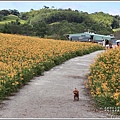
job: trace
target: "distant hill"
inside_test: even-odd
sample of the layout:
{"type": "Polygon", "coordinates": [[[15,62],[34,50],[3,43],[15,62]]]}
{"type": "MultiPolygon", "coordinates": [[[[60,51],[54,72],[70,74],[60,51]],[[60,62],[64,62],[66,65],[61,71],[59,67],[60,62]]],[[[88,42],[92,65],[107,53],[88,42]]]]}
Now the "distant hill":
{"type": "Polygon", "coordinates": [[[15,22],[17,19],[19,20],[21,24],[24,24],[26,21],[19,18],[18,16],[14,15],[7,15],[9,16],[4,16],[3,20],[0,21],[0,28],[3,28],[4,25],[13,21],[15,22]]]}
{"type": "MultiPolygon", "coordinates": [[[[65,9],[52,9],[48,7],[46,7],[39,10],[33,10],[33,9],[28,12],[24,12],[18,13],[20,14],[16,16],[14,15],[4,16],[4,19],[0,21],[0,26],[2,26],[9,22],[14,21],[16,21],[16,19],[19,19],[20,24],[24,24],[22,25],[20,25],[16,23],[15,22],[16,26],[15,27],[20,29],[22,30],[18,32],[18,34],[22,34],[34,36],[44,37],[58,39],[65,39],[64,34],[79,33],[88,31],[95,32],[99,34],[110,34],[114,33],[113,29],[117,29],[120,28],[120,16],[114,16],[101,12],[97,12],[90,14],[89,14],[86,12],[75,10],[69,9],[71,8],[65,9]],[[26,34],[24,30],[23,31],[24,28],[25,26],[26,32],[28,29],[28,32],[26,34]]],[[[11,31],[13,25],[11,22],[11,25],[6,26],[3,31],[4,32],[14,33],[15,32],[11,31]]]]}

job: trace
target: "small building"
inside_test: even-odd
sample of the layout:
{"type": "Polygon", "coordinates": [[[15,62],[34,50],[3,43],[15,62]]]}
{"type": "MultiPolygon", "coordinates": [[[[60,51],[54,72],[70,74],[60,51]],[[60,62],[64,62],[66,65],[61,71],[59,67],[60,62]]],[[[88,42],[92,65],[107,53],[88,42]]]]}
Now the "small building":
{"type": "Polygon", "coordinates": [[[66,36],[69,40],[74,41],[88,42],[98,42],[96,43],[101,42],[104,40],[109,40],[110,41],[115,38],[114,35],[102,35],[88,32],[83,32],[85,33],[70,34],[67,34],[66,36]]]}

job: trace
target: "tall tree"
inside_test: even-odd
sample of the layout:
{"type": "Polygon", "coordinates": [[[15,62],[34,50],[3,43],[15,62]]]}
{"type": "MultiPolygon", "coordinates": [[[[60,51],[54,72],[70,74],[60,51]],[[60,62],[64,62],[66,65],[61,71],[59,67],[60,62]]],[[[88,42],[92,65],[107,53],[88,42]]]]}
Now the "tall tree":
{"type": "Polygon", "coordinates": [[[36,36],[41,36],[39,37],[45,38],[43,37],[47,34],[48,28],[47,24],[43,21],[39,21],[39,22],[33,24],[34,31],[36,34],[36,36]]]}

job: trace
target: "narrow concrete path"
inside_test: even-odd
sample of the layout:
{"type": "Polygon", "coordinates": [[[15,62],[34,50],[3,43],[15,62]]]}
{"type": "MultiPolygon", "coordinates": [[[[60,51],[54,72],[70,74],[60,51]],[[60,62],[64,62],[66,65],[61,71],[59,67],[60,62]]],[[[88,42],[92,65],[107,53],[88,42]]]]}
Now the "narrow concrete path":
{"type": "Polygon", "coordinates": [[[60,65],[55,67],[49,71],[45,72],[44,76],[36,77],[29,82],[28,85],[25,86],[18,92],[13,96],[9,97],[9,100],[5,100],[1,105],[0,112],[0,118],[106,118],[110,117],[107,113],[99,111],[96,111],[94,107],[94,103],[87,92],[86,87],[85,89],[84,81],[88,79],[87,78],[86,76],[89,72],[88,68],[90,64],[94,61],[94,59],[97,55],[98,54],[102,52],[103,51],[98,51],[90,54],[79,57],[78,57],[71,59],[60,65]],[[80,92],[80,100],[75,102],[74,100],[73,102],[73,89],[76,87],[80,92]]]}

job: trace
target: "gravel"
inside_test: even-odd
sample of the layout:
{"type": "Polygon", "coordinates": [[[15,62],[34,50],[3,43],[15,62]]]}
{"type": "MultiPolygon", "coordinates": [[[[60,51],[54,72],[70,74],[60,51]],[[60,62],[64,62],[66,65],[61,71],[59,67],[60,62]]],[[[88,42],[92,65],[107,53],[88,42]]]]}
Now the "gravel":
{"type": "Polygon", "coordinates": [[[87,79],[87,76],[89,72],[89,68],[90,64],[94,61],[94,58],[100,53],[104,51],[98,51],[90,54],[84,55],[85,56],[76,57],[67,61],[62,64],[55,67],[48,71],[44,72],[44,76],[35,77],[26,85],[16,93],[12,96],[8,97],[8,99],[3,101],[0,106],[0,118],[109,118],[112,116],[107,112],[96,109],[95,104],[90,95],[88,90],[85,88],[84,81],[88,80],[87,79]],[[79,90],[80,94],[80,100],[78,101],[74,101],[73,98],[73,91],[75,87],[79,90]]]}

